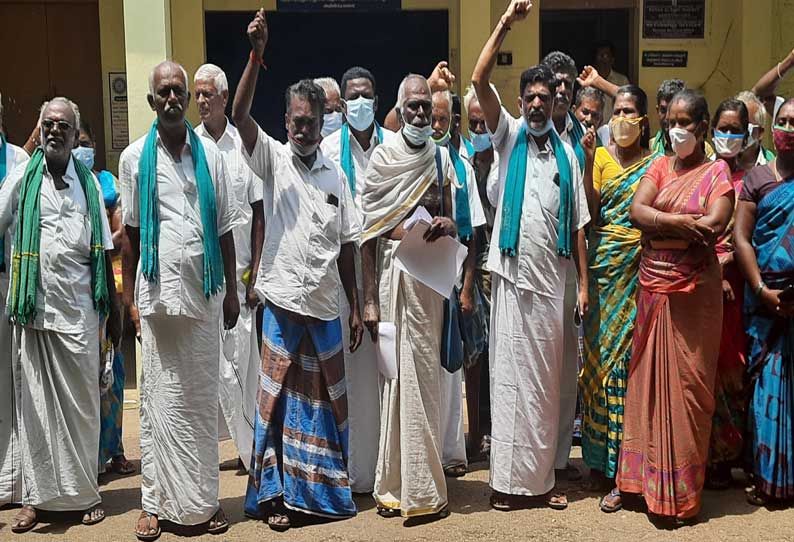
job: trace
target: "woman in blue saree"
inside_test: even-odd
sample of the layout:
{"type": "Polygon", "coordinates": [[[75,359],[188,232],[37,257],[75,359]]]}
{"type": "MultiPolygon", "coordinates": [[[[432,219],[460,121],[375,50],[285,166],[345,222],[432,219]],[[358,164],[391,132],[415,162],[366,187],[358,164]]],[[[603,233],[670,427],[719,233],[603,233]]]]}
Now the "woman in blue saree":
{"type": "Polygon", "coordinates": [[[794,355],[794,300],[783,293],[787,286],[794,288],[794,100],[789,99],[779,110],[773,126],[774,141],[778,152],[778,158],[767,165],[754,168],[746,178],[736,213],[735,246],[736,257],[747,284],[745,306],[745,325],[748,341],[748,367],[752,392],[749,417],[754,486],[747,496],[750,503],[760,505],[794,498],[794,355]]]}

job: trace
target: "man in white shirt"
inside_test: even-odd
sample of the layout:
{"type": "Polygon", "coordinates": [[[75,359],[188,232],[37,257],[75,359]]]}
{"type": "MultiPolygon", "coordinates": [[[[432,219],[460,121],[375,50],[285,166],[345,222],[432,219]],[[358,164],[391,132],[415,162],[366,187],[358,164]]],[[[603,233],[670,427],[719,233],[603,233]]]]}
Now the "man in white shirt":
{"type": "MultiPolygon", "coordinates": [[[[264,236],[263,185],[243,160],[241,139],[237,130],[226,118],[225,112],[228,101],[228,82],[225,74],[217,65],[205,64],[198,69],[194,77],[194,90],[202,123],[196,129],[196,133],[214,142],[224,160],[229,177],[229,187],[238,217],[238,225],[233,229],[236,263],[236,288],[241,311],[237,324],[232,330],[222,330],[223,343],[220,353],[220,396],[219,439],[231,437],[236,445],[242,468],[247,470],[251,457],[259,365],[260,361],[256,325],[256,310],[259,300],[254,288],[258,272],[264,236]]],[[[219,320],[220,330],[224,323],[219,320]]]]}
{"type": "Polygon", "coordinates": [[[314,79],[314,83],[321,87],[325,93],[326,101],[324,109],[323,122],[323,126],[321,132],[322,137],[325,138],[341,128],[343,119],[343,112],[342,99],[338,82],[333,77],[322,77],[314,79]]]}
{"type": "MultiPolygon", "coordinates": [[[[600,75],[607,81],[619,88],[630,83],[627,76],[614,70],[616,51],[614,43],[608,40],[603,40],[595,43],[593,49],[593,58],[594,66],[600,75]]],[[[605,94],[602,118],[606,120],[611,118],[614,104],[614,98],[610,95],[605,94]]]]}
{"type": "Polygon", "coordinates": [[[161,519],[180,525],[206,524],[209,533],[222,533],[229,527],[218,500],[218,380],[219,371],[221,290],[225,287],[222,304],[225,329],[234,328],[239,313],[233,229],[236,223],[235,206],[230,202],[228,173],[216,144],[196,134],[184,120],[189,100],[187,76],[181,65],[165,61],[151,70],[148,101],[158,116],[149,133],[132,143],[121,155],[119,167],[124,222],[130,243],[124,255],[125,302],[141,339],[142,367],[140,388],[141,416],[142,511],[135,529],[138,536],[151,537],[159,534],[161,519]]]}
{"type": "MultiPolygon", "coordinates": [[[[343,74],[341,89],[343,96],[344,125],[322,140],[321,149],[326,158],[340,166],[353,196],[357,215],[362,220],[361,197],[364,186],[364,176],[371,156],[378,145],[392,140],[396,136],[393,132],[378,125],[375,119],[378,103],[375,78],[369,70],[361,67],[352,67],[343,74]]],[[[348,473],[352,490],[356,493],[371,493],[374,487],[380,427],[378,371],[374,343],[367,338],[354,353],[349,351],[349,341],[345,335],[345,372],[346,376],[350,434],[349,441],[348,473]]],[[[356,252],[356,278],[359,299],[363,298],[360,252],[356,252]]],[[[345,299],[340,299],[341,317],[344,322],[349,317],[350,309],[345,299]]]]}
{"type": "MultiPolygon", "coordinates": [[[[460,127],[461,119],[461,101],[448,90],[433,92],[432,99],[432,112],[433,142],[447,148],[458,182],[451,186],[453,216],[456,222],[460,241],[467,245],[468,252],[462,271],[462,279],[459,283],[461,317],[469,317],[475,309],[474,287],[476,267],[476,231],[486,223],[481,204],[478,196],[475,175],[470,163],[462,155],[460,127]]],[[[446,476],[457,477],[465,475],[468,464],[463,419],[462,371],[451,374],[445,370],[441,372],[441,393],[442,462],[446,476]]]]}
{"type": "Polygon", "coordinates": [[[555,493],[555,465],[561,409],[560,399],[563,380],[576,377],[563,373],[564,327],[571,317],[563,311],[567,273],[572,272],[569,259],[572,255],[580,276],[579,305],[587,309],[587,274],[586,249],[580,231],[590,220],[580,171],[573,149],[555,133],[551,120],[556,82],[552,69],[544,65],[532,67],[522,73],[519,103],[523,120],[512,118],[501,106],[489,83],[498,52],[511,25],[527,17],[532,3],[528,0],[512,0],[481,53],[472,78],[495,149],[500,155],[498,205],[488,263],[493,279],[490,344],[492,407],[491,466],[492,507],[506,511],[528,505],[538,500],[558,510],[568,506],[565,494],[555,493]]]}
{"type": "MultiPolygon", "coordinates": [[[[12,357],[13,329],[8,319],[3,317],[0,321],[0,504],[21,503],[21,477],[18,436],[18,429],[13,422],[14,416],[14,397],[15,389],[11,361],[12,357]]],[[[3,125],[3,110],[2,97],[0,93],[0,188],[5,180],[19,165],[28,162],[29,156],[23,149],[6,141],[3,125]]],[[[2,239],[0,271],[0,314],[5,315],[6,300],[8,292],[11,263],[11,250],[13,238],[7,233],[2,239]]]]}
{"type": "MultiPolygon", "coordinates": [[[[582,475],[569,461],[573,432],[578,390],[578,336],[574,320],[574,312],[577,306],[577,289],[580,284],[586,289],[587,283],[577,279],[576,269],[569,259],[566,277],[564,305],[563,309],[564,319],[563,360],[562,377],[560,391],[560,420],[555,468],[557,478],[573,481],[581,479],[582,475]]],[[[561,140],[571,146],[575,153],[576,168],[582,173],[584,168],[584,154],[580,143],[585,129],[571,109],[573,94],[573,87],[577,74],[576,65],[570,56],[559,51],[554,51],[545,57],[541,63],[550,68],[554,75],[556,84],[552,113],[554,127],[561,140]]],[[[585,244],[584,229],[579,231],[579,242],[585,244]]]]}
{"type": "Polygon", "coordinates": [[[118,346],[122,334],[109,253],[113,244],[99,184],[89,169],[74,160],[71,153],[78,137],[79,109],[67,98],[56,98],[44,104],[40,117],[42,147],[35,149],[30,161],[15,168],[4,181],[0,194],[0,236],[13,235],[14,280],[9,291],[7,313],[14,323],[13,378],[20,387],[16,392],[22,474],[22,507],[10,528],[17,533],[30,530],[37,524],[37,511],[86,511],[81,522],[89,526],[105,519],[98,488],[98,451],[100,420],[98,377],[100,357],[98,336],[106,315],[110,315],[111,340],[118,346]]]}
{"type": "Polygon", "coordinates": [[[254,455],[244,511],[250,517],[266,518],[271,529],[289,529],[294,511],[339,518],[356,515],[346,466],[348,451],[347,403],[339,299],[342,286],[352,309],[349,320],[350,348],[356,350],[364,333],[359,311],[353,254],[360,235],[360,226],[345,174],[319,150],[325,97],[323,89],[310,80],[302,80],[287,89],[285,122],[290,143],[284,145],[267,135],[249,114],[268,34],[264,10],[259,11],[247,29],[252,51],[237,89],[231,115],[242,137],[244,159],[264,182],[266,234],[256,292],[267,298],[263,318],[263,351],[254,435],[254,455]]]}

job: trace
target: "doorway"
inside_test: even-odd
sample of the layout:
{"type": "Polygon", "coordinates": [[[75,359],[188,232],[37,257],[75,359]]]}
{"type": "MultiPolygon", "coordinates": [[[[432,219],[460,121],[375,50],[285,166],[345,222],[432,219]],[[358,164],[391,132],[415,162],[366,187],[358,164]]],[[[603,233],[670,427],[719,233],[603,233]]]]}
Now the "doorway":
{"type": "MultiPolygon", "coordinates": [[[[347,68],[358,65],[369,69],[376,78],[379,107],[376,117],[380,123],[395,103],[399,84],[403,77],[410,72],[429,75],[438,61],[449,56],[449,30],[448,13],[444,10],[416,11],[361,11],[341,13],[322,13],[268,12],[269,38],[264,58],[268,68],[259,78],[251,114],[267,133],[278,140],[287,141],[284,124],[285,104],[284,94],[288,86],[303,78],[332,77],[339,81],[347,68]]],[[[252,12],[209,12],[205,13],[206,49],[207,61],[218,65],[226,71],[232,97],[248,58],[250,48],[245,31],[252,17],[252,12]]]]}
{"type": "Polygon", "coordinates": [[[594,57],[593,45],[600,40],[610,40],[616,47],[616,56],[614,70],[628,76],[631,82],[637,82],[636,38],[633,9],[554,9],[541,11],[541,59],[550,52],[557,50],[568,53],[575,61],[580,72],[584,66],[594,64],[594,57]]]}
{"type": "Polygon", "coordinates": [[[102,169],[105,165],[104,121],[98,10],[97,2],[6,2],[0,3],[0,51],[4,52],[0,80],[0,92],[3,96],[4,113],[3,123],[9,142],[22,146],[37,123],[39,109],[43,102],[56,96],[66,96],[78,105],[81,115],[92,127],[96,141],[96,165],[102,169]]]}

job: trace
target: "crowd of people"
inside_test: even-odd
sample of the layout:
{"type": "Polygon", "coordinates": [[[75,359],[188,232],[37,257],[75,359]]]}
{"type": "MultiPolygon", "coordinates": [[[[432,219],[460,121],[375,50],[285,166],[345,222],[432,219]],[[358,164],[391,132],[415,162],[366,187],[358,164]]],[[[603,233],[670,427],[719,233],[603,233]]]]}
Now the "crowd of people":
{"type": "Polygon", "coordinates": [[[512,0],[483,48],[463,98],[451,92],[456,78],[442,61],[429,77],[410,73],[399,85],[397,103],[379,126],[377,84],[371,70],[352,66],[340,79],[300,80],[285,91],[287,143],[267,135],[250,114],[269,36],[263,9],[246,28],[252,50],[231,103],[226,73],[209,63],[195,72],[192,89],[203,122],[195,129],[185,120],[191,93],[185,68],[169,60],[152,68],[147,99],[156,116],[150,130],[121,153],[118,178],[94,168],[94,136],[75,103],[61,96],[48,101],[23,149],[3,140],[0,155],[0,229],[3,253],[0,340],[4,402],[0,502],[21,504],[10,530],[29,532],[48,511],[79,511],[86,526],[105,519],[98,483],[100,472],[134,473],[120,440],[124,377],[120,346],[123,317],[131,320],[140,348],[141,514],[133,532],[142,541],[158,539],[164,523],[204,526],[213,535],[230,526],[219,504],[219,439],[232,437],[248,479],[244,514],[282,532],[302,513],[338,520],[356,515],[355,494],[370,493],[381,517],[448,516],[447,477],[465,476],[469,462],[490,461],[491,507],[502,512],[536,506],[564,509],[569,505],[561,481],[583,477],[569,461],[575,416],[580,403],[582,454],[603,512],[616,512],[635,497],[660,524],[682,525],[696,520],[705,488],[728,489],[735,469],[745,470],[748,502],[760,506],[794,499],[794,176],[794,100],[775,97],[776,85],[794,65],[794,51],[754,85],[711,110],[705,98],[680,80],[664,80],[655,96],[659,131],[651,135],[647,92],[613,70],[614,48],[599,43],[595,65],[578,70],[570,56],[557,50],[520,75],[517,119],[508,112],[491,78],[503,40],[530,14],[530,0],[512,0]],[[468,249],[450,300],[404,269],[396,254],[420,206],[432,217],[424,236],[429,252],[444,235],[458,239],[468,249]],[[379,334],[393,328],[398,377],[384,377],[375,358],[379,334]],[[763,144],[770,116],[774,151],[763,144]],[[455,368],[452,350],[464,352],[455,368]]]}

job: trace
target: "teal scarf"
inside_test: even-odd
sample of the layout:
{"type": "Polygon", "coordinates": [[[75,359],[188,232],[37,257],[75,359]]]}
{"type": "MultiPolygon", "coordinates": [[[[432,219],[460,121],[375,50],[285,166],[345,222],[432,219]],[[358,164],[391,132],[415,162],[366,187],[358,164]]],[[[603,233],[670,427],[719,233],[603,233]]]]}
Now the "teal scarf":
{"type": "MultiPolygon", "coordinates": [[[[355,197],[356,193],[356,186],[355,167],[350,147],[350,131],[348,123],[344,123],[341,128],[340,141],[340,164],[347,177],[352,196],[355,197]]],[[[383,135],[382,128],[375,122],[375,127],[377,131],[377,138],[379,144],[383,142],[383,135]]]]}
{"type": "MultiPolygon", "coordinates": [[[[502,253],[513,258],[517,252],[527,166],[528,139],[526,126],[523,121],[510,156],[503,195],[501,225],[499,235],[499,248],[502,253]]],[[[551,141],[559,175],[559,210],[558,255],[569,259],[571,255],[571,241],[573,206],[573,191],[571,166],[563,144],[553,127],[548,133],[551,141]]]]}
{"type": "MultiPolygon", "coordinates": [[[[215,191],[204,149],[199,137],[186,120],[186,127],[189,139],[198,192],[203,234],[204,293],[206,298],[219,292],[224,281],[223,264],[217,227],[217,213],[215,191]]],[[[141,263],[143,276],[150,282],[157,282],[159,274],[159,238],[160,234],[159,205],[157,186],[157,120],[155,120],[146,139],[139,163],[139,188],[141,263]]]]}
{"type": "MultiPolygon", "coordinates": [[[[0,132],[0,186],[1,186],[7,174],[8,146],[4,135],[0,132]]],[[[4,236],[0,238],[0,273],[5,273],[5,267],[4,236]]]]}
{"type": "MultiPolygon", "coordinates": [[[[18,224],[16,229],[12,260],[13,270],[10,291],[8,313],[15,322],[21,325],[27,325],[35,319],[37,291],[40,268],[40,195],[45,166],[44,152],[38,147],[28,162],[21,185],[17,213],[18,224]]],[[[91,291],[94,308],[100,313],[100,319],[109,313],[110,304],[101,214],[104,210],[96,183],[90,170],[77,160],[72,160],[86,199],[91,229],[90,254],[91,280],[91,291]]]]}
{"type": "Polygon", "coordinates": [[[468,156],[471,158],[474,156],[475,152],[474,148],[470,140],[469,140],[462,135],[461,134],[460,138],[464,145],[467,151],[468,156]]]}
{"type": "Polygon", "coordinates": [[[473,231],[469,203],[467,180],[467,175],[465,165],[458,152],[452,145],[448,145],[449,154],[455,170],[458,182],[461,184],[461,188],[456,188],[455,195],[455,205],[456,213],[455,220],[457,224],[459,237],[462,242],[468,242],[473,237],[473,231]]]}
{"type": "Polygon", "coordinates": [[[569,111],[568,115],[569,115],[572,121],[571,138],[571,146],[572,146],[578,161],[581,173],[584,173],[585,161],[585,156],[584,151],[581,145],[581,140],[584,135],[584,128],[576,117],[574,113],[569,111]]]}

